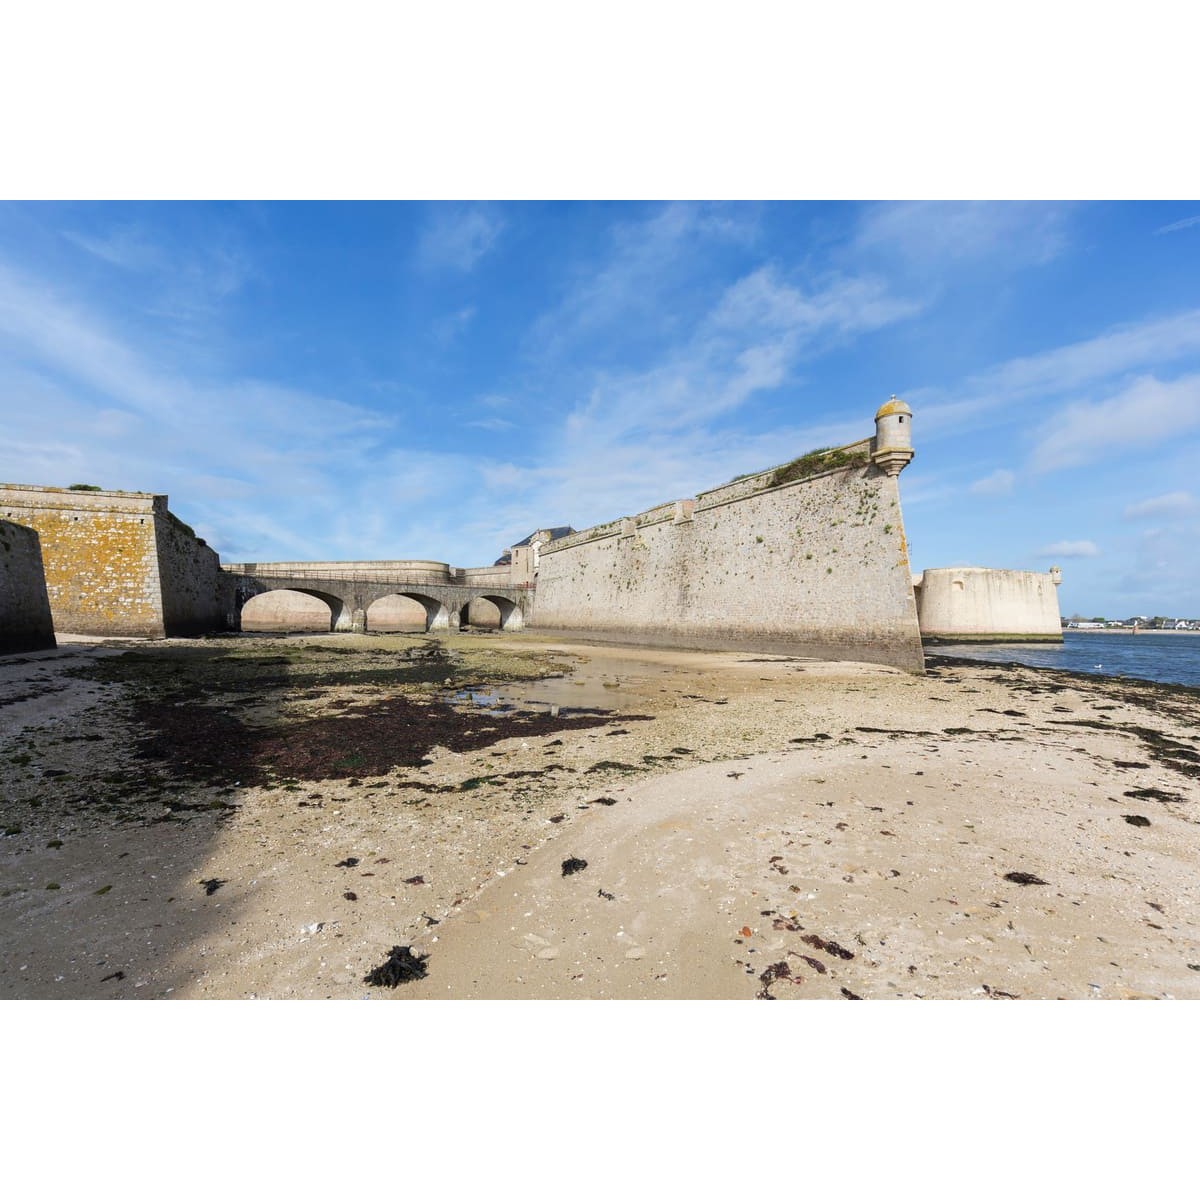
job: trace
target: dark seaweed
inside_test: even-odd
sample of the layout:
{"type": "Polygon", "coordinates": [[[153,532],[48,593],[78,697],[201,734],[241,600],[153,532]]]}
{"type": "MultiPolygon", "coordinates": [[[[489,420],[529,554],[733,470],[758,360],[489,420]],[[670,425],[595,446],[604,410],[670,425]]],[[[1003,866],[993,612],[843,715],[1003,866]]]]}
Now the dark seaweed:
{"type": "Polygon", "coordinates": [[[1004,879],[1013,883],[1025,886],[1032,885],[1047,885],[1047,881],[1035,875],[1025,872],[1010,872],[1005,874],[1004,879]]]}
{"type": "Polygon", "coordinates": [[[562,876],[565,877],[583,870],[588,866],[587,861],[576,857],[572,856],[562,862],[561,866],[562,876]]]}
{"type": "Polygon", "coordinates": [[[801,939],[804,943],[824,951],[844,960],[849,960],[855,957],[854,953],[835,942],[824,939],[815,934],[810,934],[801,939]]]}
{"type": "Polygon", "coordinates": [[[426,961],[428,954],[413,955],[410,946],[393,946],[386,961],[363,977],[363,981],[371,986],[394,988],[400,984],[423,978],[427,975],[426,961]]]}
{"type": "Polygon", "coordinates": [[[779,979],[788,979],[792,978],[790,967],[785,960],[771,964],[760,974],[759,979],[763,986],[755,998],[769,1000],[774,999],[768,989],[779,979]]]}

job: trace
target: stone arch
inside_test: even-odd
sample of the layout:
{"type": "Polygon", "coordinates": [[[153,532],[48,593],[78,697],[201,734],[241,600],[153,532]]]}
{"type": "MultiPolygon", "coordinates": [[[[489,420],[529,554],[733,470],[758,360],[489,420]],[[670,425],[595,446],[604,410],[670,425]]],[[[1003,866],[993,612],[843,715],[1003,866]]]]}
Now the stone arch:
{"type": "MultiPolygon", "coordinates": [[[[373,604],[394,595],[417,602],[425,611],[424,632],[440,629],[448,629],[451,625],[451,614],[445,603],[429,595],[412,591],[399,591],[378,597],[373,604]]],[[[453,614],[457,625],[458,611],[453,614]]]]}
{"type": "Polygon", "coordinates": [[[499,629],[501,625],[501,615],[500,610],[494,601],[482,596],[472,597],[469,603],[463,606],[461,617],[461,625],[484,629],[499,629]]]}
{"type": "Polygon", "coordinates": [[[426,605],[416,598],[397,593],[393,593],[375,598],[366,608],[366,627],[375,632],[424,632],[428,626],[428,611],[426,605]]]}
{"type": "Polygon", "coordinates": [[[349,628],[350,615],[343,600],[331,594],[309,588],[271,588],[259,591],[245,600],[240,611],[240,628],[244,631],[307,632],[329,632],[342,628],[349,628]],[[320,602],[326,608],[323,612],[308,600],[320,602]]]}
{"type": "Polygon", "coordinates": [[[502,630],[511,631],[521,630],[523,626],[523,613],[518,603],[505,597],[494,594],[486,594],[480,597],[496,607],[499,614],[499,626],[502,630]]]}

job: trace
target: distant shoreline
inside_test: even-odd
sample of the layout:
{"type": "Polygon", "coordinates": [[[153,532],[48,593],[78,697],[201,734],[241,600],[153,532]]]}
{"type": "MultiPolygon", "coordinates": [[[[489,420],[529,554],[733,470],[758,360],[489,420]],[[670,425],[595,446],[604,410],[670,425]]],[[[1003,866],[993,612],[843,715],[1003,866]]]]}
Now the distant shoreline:
{"type": "MultiPolygon", "coordinates": [[[[1200,635],[1200,630],[1171,630],[1149,629],[1139,627],[1136,635],[1165,635],[1196,636],[1200,635]]],[[[1068,629],[1064,628],[1062,633],[1099,634],[1133,634],[1134,630],[1130,628],[1122,629],[1068,629]]]]}

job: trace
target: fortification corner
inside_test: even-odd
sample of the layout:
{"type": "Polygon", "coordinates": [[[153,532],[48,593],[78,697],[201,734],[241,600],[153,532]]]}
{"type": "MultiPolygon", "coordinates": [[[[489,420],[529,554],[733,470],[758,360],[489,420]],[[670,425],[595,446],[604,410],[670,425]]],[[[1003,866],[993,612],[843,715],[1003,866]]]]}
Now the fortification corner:
{"type": "Polygon", "coordinates": [[[57,644],[46,586],[39,537],[35,529],[5,520],[0,520],[0,655],[56,648],[57,644]]]}

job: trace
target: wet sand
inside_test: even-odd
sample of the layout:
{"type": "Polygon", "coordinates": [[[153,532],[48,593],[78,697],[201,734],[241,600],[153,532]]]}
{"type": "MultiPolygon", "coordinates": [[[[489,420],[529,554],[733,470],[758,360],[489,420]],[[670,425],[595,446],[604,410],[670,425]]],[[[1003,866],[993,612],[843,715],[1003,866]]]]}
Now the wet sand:
{"type": "MultiPolygon", "coordinates": [[[[116,665],[129,646],[77,646],[0,661],[0,766],[6,799],[0,854],[0,997],[727,998],[1188,998],[1200,995],[1197,862],[1200,696],[1182,689],[935,658],[925,678],[860,664],[542,641],[526,635],[258,639],[202,645],[254,658],[252,670],[283,674],[262,696],[244,683],[200,696],[173,691],[171,667],[143,683],[136,669],[97,674],[96,657],[116,665]],[[458,693],[466,741],[368,776],[316,760],[303,778],[261,773],[257,783],[160,772],[147,793],[144,706],[172,706],[187,719],[213,713],[272,732],[367,716],[407,696],[436,722],[445,695],[458,693]],[[450,656],[419,680],[353,671],[314,676],[311,663],[378,664],[432,643],[450,656]],[[409,947],[424,976],[388,989],[363,982],[395,946],[409,947]],[[560,728],[506,737],[508,715],[478,702],[495,698],[533,707],[560,728]],[[489,682],[487,664],[522,660],[562,678],[489,682]],[[572,726],[575,710],[607,710],[572,726]]],[[[150,673],[197,643],[143,645],[150,673]]],[[[232,761],[262,772],[261,748],[232,761]]]]}

